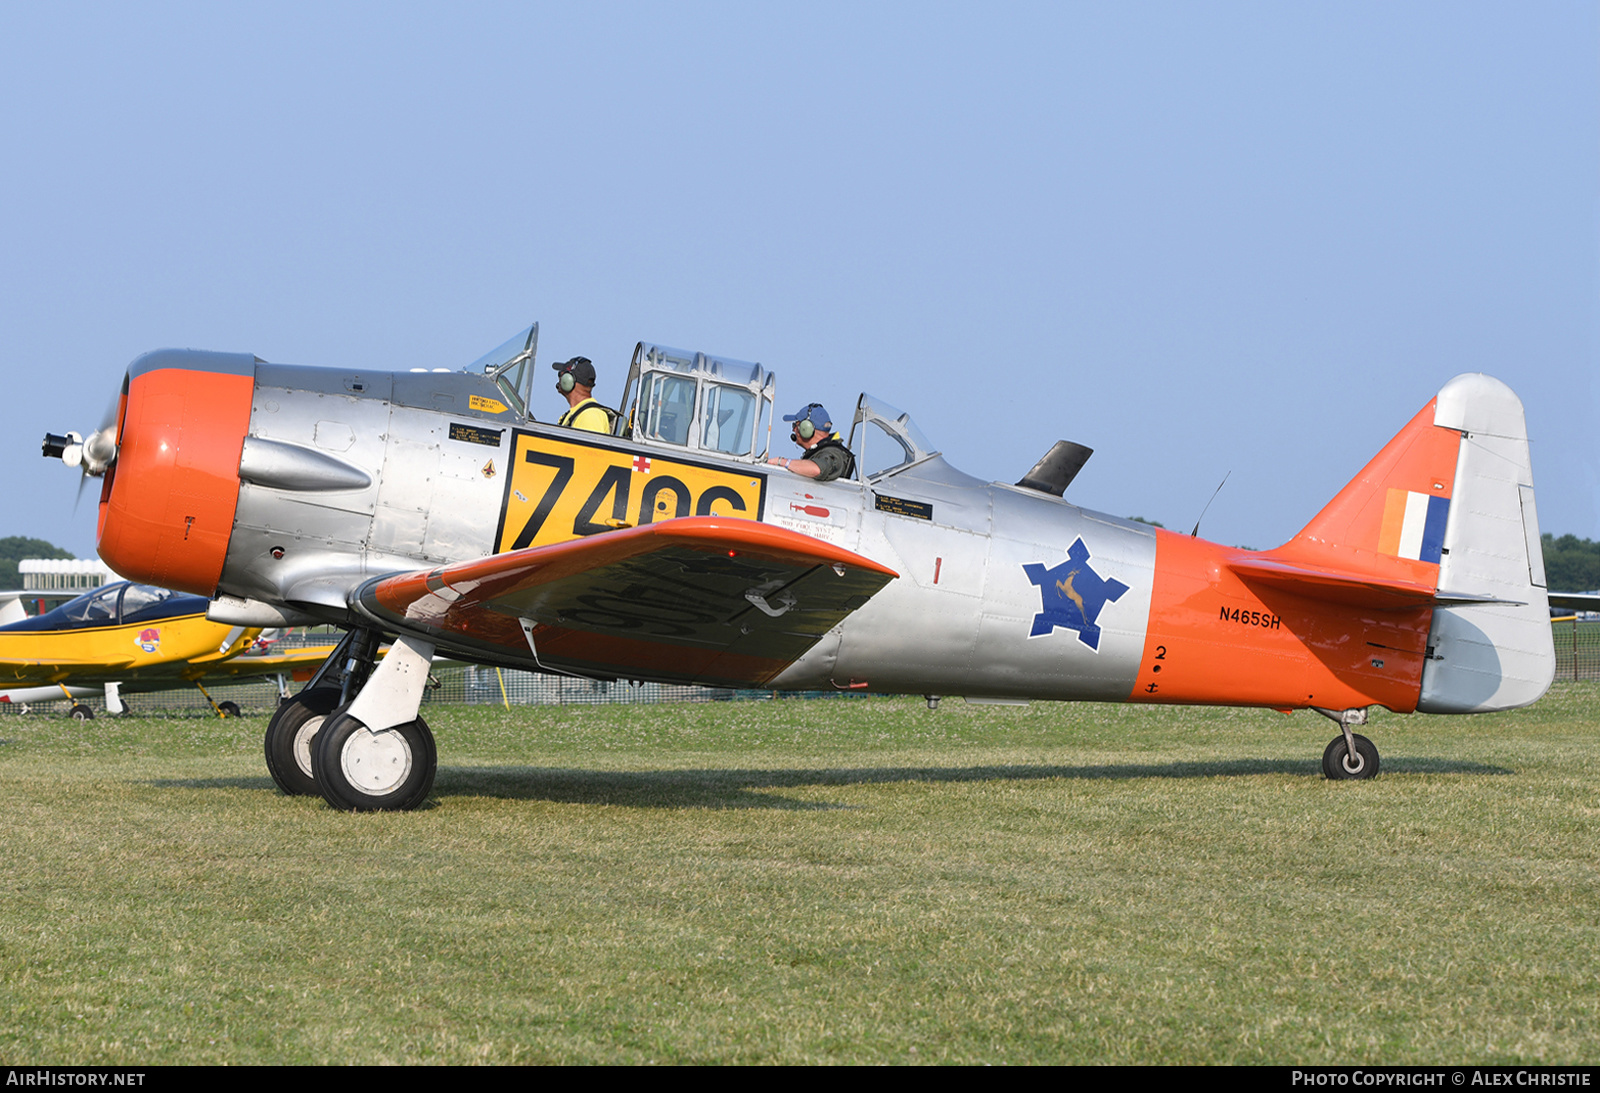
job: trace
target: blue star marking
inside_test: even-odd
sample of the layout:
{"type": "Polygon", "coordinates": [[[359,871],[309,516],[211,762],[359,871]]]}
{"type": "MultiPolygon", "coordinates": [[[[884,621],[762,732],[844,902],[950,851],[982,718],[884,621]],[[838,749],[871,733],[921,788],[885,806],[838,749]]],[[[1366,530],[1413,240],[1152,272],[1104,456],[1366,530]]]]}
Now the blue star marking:
{"type": "Polygon", "coordinates": [[[1104,579],[1088,564],[1091,554],[1080,536],[1067,551],[1067,560],[1049,569],[1041,563],[1024,564],[1023,568],[1031,583],[1039,587],[1042,595],[1042,610],[1035,616],[1029,637],[1049,634],[1057,627],[1076,631],[1080,642],[1097,653],[1101,634],[1097,621],[1104,604],[1118,600],[1130,587],[1115,579],[1104,579]]]}

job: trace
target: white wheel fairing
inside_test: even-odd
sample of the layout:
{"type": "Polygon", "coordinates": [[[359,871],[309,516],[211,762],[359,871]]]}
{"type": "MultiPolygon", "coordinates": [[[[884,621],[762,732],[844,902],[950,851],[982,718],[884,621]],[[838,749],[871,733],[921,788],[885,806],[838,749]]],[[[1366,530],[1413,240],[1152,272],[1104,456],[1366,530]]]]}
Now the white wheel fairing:
{"type": "Polygon", "coordinates": [[[412,771],[413,761],[411,748],[401,733],[391,730],[375,732],[361,725],[344,743],[340,751],[340,766],[351,789],[373,797],[380,797],[392,792],[406,781],[412,771]]]}

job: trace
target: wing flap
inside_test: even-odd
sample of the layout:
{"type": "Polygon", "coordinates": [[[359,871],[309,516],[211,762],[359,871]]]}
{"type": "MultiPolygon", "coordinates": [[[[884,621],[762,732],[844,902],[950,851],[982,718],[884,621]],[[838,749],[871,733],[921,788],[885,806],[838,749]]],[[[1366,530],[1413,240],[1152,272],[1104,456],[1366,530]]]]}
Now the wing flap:
{"type": "Polygon", "coordinates": [[[764,684],[805,653],[842,619],[865,603],[898,574],[851,551],[781,528],[741,519],[690,517],[408,574],[375,579],[358,588],[352,605],[384,627],[418,634],[467,659],[610,678],[636,678],[730,686],[764,684]]]}

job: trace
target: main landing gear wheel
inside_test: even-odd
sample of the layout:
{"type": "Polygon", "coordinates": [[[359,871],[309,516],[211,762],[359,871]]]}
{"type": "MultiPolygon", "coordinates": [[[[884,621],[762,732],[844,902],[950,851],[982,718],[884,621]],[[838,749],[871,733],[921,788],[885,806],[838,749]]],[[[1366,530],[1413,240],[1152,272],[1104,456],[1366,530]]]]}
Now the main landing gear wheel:
{"type": "Polygon", "coordinates": [[[319,792],[313,775],[311,753],[313,741],[328,715],[339,704],[340,690],[336,687],[323,687],[301,692],[279,706],[268,724],[264,743],[266,762],[273,780],[285,795],[315,795],[319,792]]]}
{"type": "Polygon", "coordinates": [[[226,700],[218,704],[217,708],[219,713],[224,717],[238,718],[242,716],[241,708],[234,702],[230,700],[226,700]]]}
{"type": "Polygon", "coordinates": [[[93,720],[95,716],[93,710],[88,706],[82,703],[73,705],[69,712],[69,716],[73,719],[79,721],[84,721],[93,720]]]}
{"type": "Polygon", "coordinates": [[[1322,762],[1323,774],[1330,780],[1370,779],[1378,775],[1380,763],[1378,750],[1369,739],[1359,734],[1353,734],[1355,754],[1351,755],[1344,735],[1340,734],[1333,739],[1325,750],[1322,762]]]}
{"type": "Polygon", "coordinates": [[[342,811],[397,811],[414,809],[422,804],[431,790],[437,766],[436,747],[430,730],[422,718],[374,733],[366,725],[341,711],[325,723],[313,743],[313,768],[317,789],[331,806],[342,811]]]}

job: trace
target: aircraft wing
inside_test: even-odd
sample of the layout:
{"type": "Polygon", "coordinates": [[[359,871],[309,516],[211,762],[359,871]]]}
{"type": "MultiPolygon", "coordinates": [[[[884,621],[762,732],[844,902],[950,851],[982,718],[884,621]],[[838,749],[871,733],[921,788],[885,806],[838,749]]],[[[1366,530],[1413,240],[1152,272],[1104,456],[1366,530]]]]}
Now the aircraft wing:
{"type": "Polygon", "coordinates": [[[311,675],[333,651],[335,646],[330,644],[296,649],[279,653],[252,654],[248,652],[222,660],[191,665],[181,673],[184,678],[192,680],[210,680],[282,674],[298,679],[309,679],[311,675]]]}
{"type": "Polygon", "coordinates": [[[1550,607],[1573,611],[1593,612],[1600,611],[1600,593],[1567,593],[1551,592],[1548,596],[1550,607]]]}
{"type": "Polygon", "coordinates": [[[51,685],[66,682],[89,685],[107,682],[121,682],[147,684],[168,680],[177,685],[184,681],[243,678],[281,674],[307,679],[333,650],[333,646],[326,645],[278,653],[255,655],[237,655],[225,660],[207,661],[199,664],[179,660],[136,666],[133,658],[88,662],[58,662],[21,658],[0,659],[0,686],[51,685]]]}
{"type": "Polygon", "coordinates": [[[0,658],[0,686],[24,686],[52,685],[66,681],[93,683],[118,680],[120,671],[129,668],[133,663],[132,657],[118,660],[88,664],[80,662],[59,662],[28,658],[0,658]]]}
{"type": "Polygon", "coordinates": [[[715,517],[688,517],[371,581],[354,592],[351,605],[384,628],[424,637],[449,654],[477,661],[603,678],[636,678],[724,686],[760,685],[770,681],[899,574],[866,558],[811,537],[750,520],[715,517]]]}

